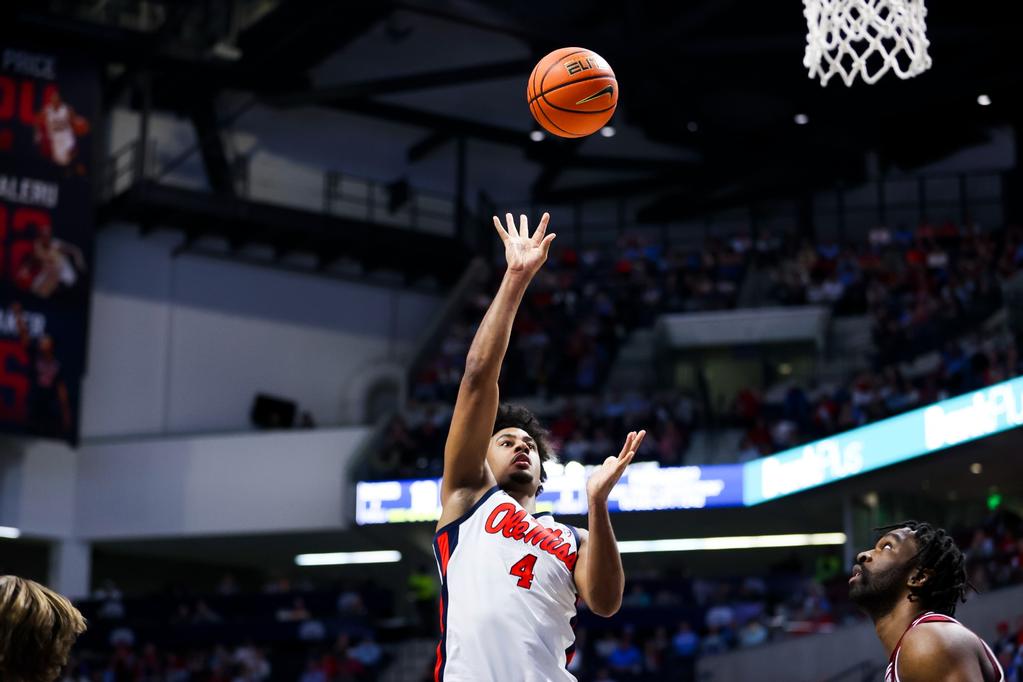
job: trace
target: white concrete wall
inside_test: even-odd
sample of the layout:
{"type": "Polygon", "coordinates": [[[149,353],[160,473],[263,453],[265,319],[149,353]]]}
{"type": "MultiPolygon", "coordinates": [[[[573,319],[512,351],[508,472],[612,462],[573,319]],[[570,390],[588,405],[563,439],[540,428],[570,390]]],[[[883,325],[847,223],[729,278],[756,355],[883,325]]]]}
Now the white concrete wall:
{"type": "Polygon", "coordinates": [[[142,238],[129,226],[106,229],[99,235],[86,377],[83,384],[82,433],[84,441],[104,437],[243,430],[249,428],[248,413],[255,393],[265,392],[296,400],[321,425],[344,424],[359,420],[361,395],[350,391],[372,367],[402,367],[441,303],[441,297],[193,256],[171,257],[177,237],[165,235],[142,238]]]}
{"type": "Polygon", "coordinates": [[[77,454],[63,443],[0,437],[0,525],[18,528],[24,535],[45,538],[61,538],[70,536],[74,530],[77,454]]]}
{"type": "Polygon", "coordinates": [[[364,427],[169,439],[137,440],[86,445],[81,448],[76,486],[76,536],[83,540],[126,538],[179,537],[192,535],[270,532],[343,528],[353,514],[347,475],[348,463],[368,429],[364,427]]]}

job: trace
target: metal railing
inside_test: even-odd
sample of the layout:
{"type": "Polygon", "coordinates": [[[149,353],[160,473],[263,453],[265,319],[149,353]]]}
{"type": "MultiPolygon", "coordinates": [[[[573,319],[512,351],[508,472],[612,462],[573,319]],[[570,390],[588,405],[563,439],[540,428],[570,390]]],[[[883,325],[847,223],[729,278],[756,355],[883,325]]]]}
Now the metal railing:
{"type": "MultiPolygon", "coordinates": [[[[238,197],[416,231],[454,236],[458,213],[455,200],[442,194],[414,189],[404,182],[385,182],[336,171],[282,174],[271,181],[256,176],[252,157],[238,156],[230,163],[232,186],[238,197]]],[[[144,180],[175,186],[194,186],[199,178],[182,170],[186,161],[180,153],[164,162],[159,156],[156,142],[150,139],[143,158],[139,159],[140,147],[138,140],[133,140],[109,154],[104,171],[101,194],[104,201],[112,199],[144,180]]],[[[474,212],[466,209],[463,214],[471,220],[474,212]]]]}

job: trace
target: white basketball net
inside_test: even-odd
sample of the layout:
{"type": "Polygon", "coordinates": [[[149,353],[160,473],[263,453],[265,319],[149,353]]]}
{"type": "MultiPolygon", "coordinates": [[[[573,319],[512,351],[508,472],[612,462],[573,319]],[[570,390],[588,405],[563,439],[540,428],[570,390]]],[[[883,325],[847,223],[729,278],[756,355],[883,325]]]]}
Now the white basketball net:
{"type": "Polygon", "coordinates": [[[808,32],[804,62],[811,78],[819,78],[823,87],[832,76],[839,75],[847,86],[851,86],[858,76],[868,84],[873,84],[890,70],[903,79],[911,78],[928,69],[931,65],[926,34],[926,10],[923,0],[803,0],[808,32]]]}

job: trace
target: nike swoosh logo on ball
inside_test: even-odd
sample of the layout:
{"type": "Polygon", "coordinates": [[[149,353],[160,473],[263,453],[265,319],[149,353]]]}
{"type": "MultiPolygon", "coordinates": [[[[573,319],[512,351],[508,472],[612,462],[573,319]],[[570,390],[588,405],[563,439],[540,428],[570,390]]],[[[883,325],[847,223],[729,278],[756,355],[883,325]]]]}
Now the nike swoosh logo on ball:
{"type": "Polygon", "coordinates": [[[611,96],[614,94],[614,85],[608,85],[600,90],[576,102],[577,105],[592,101],[604,95],[611,96]]]}

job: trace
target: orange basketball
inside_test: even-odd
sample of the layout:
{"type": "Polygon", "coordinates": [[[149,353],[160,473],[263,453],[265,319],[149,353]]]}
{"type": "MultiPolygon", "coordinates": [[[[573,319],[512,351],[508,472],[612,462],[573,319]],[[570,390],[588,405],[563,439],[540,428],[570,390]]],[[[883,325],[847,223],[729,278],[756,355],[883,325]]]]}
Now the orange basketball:
{"type": "Polygon", "coordinates": [[[582,48],[569,47],[553,51],[540,60],[533,70],[527,85],[527,100],[533,117],[545,130],[560,137],[577,138],[592,134],[602,128],[614,113],[618,98],[618,88],[614,73],[606,61],[593,51],[582,48]]]}

